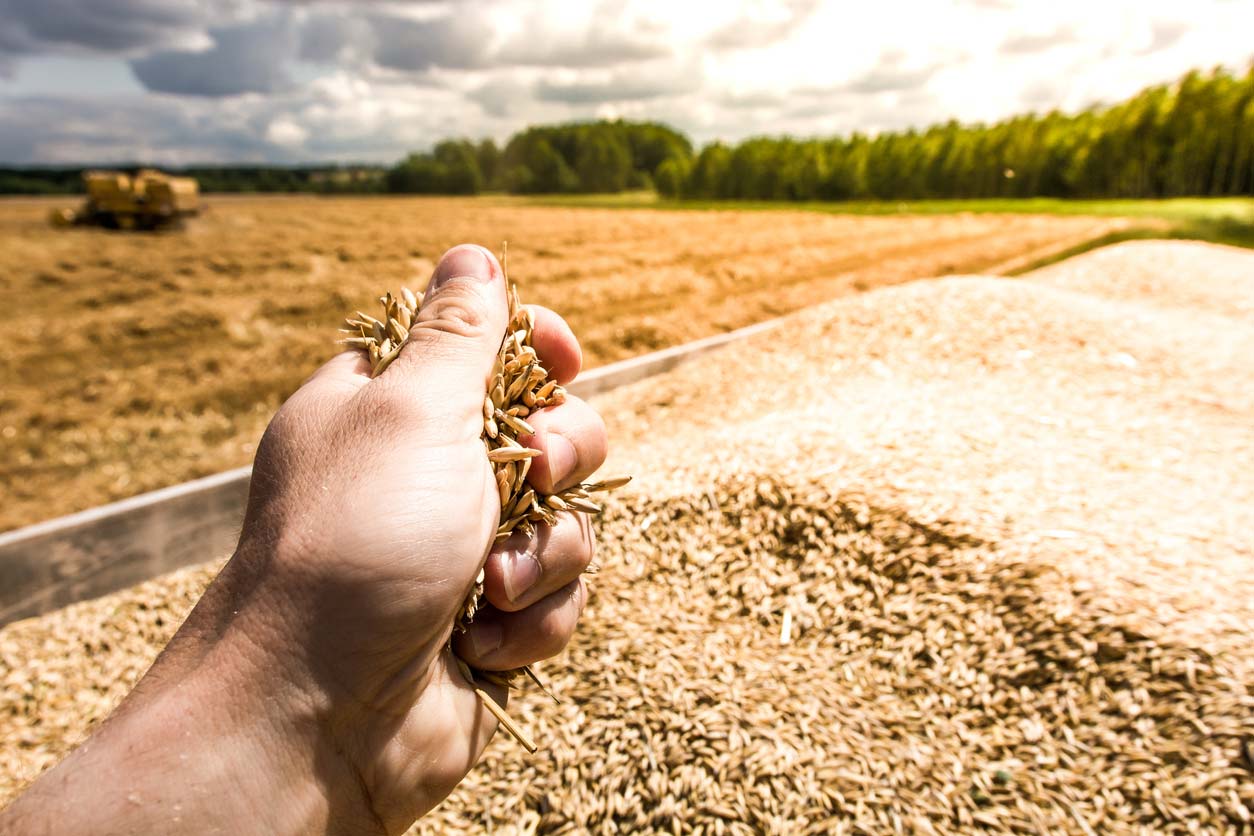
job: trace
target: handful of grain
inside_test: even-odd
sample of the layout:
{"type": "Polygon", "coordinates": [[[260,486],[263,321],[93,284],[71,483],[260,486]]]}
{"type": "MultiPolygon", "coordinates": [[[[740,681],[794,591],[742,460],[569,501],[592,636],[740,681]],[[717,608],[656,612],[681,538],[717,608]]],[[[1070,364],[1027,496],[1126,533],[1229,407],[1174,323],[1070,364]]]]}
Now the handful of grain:
{"type": "MultiPolygon", "coordinates": [[[[591,495],[626,485],[630,477],[581,484],[553,494],[540,494],[525,482],[532,460],[542,452],[525,446],[518,439],[535,433],[526,419],[535,411],[565,402],[566,391],[548,375],[532,345],[533,314],[520,303],[516,287],[511,285],[509,292],[509,324],[497,356],[483,405],[483,437],[487,459],[493,466],[501,507],[500,520],[493,544],[499,544],[517,530],[531,537],[537,525],[554,525],[557,511],[573,510],[595,515],[602,511],[591,495]]],[[[382,319],[359,311],[346,321],[344,344],[366,351],[372,364],[372,377],[378,377],[399,354],[422,303],[412,291],[402,287],[399,298],[388,293],[381,297],[382,319]]],[[[507,687],[522,674],[541,684],[529,667],[503,672],[474,671],[460,658],[456,663],[481,700],[508,732],[530,752],[536,751],[536,745],[475,680],[480,679],[507,687]]],[[[480,607],[485,572],[481,569],[453,628],[464,632],[480,607]]]]}

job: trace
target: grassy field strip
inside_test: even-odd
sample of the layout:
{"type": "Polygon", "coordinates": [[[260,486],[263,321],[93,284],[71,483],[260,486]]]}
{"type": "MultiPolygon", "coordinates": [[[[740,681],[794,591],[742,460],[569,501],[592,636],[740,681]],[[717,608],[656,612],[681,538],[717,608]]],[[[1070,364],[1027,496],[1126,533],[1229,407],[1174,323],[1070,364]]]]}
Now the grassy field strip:
{"type": "MultiPolygon", "coordinates": [[[[1191,239],[1254,248],[1254,198],[1221,197],[1217,198],[1181,198],[1150,200],[1117,200],[1113,199],[1071,200],[1052,198],[823,202],[672,200],[660,199],[654,192],[628,192],[616,195],[567,195],[536,198],[501,198],[535,205],[680,211],[800,211],[842,215],[884,216],[901,215],[942,215],[958,213],[991,214],[1044,214],[1048,215],[1122,217],[1150,222],[1144,227],[1132,228],[1120,236],[1095,240],[1091,247],[1066,252],[1068,257],[1095,247],[1124,240],[1152,238],[1191,239]]],[[[1038,263],[1024,269],[1034,269],[1038,263]]]]}

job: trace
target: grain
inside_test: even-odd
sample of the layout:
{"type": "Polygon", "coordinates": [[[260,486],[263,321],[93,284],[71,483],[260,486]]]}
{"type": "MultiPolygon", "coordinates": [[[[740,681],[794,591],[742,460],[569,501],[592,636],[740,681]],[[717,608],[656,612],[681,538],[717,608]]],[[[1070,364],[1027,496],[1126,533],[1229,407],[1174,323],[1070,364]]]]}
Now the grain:
{"type": "MultiPolygon", "coordinates": [[[[573,646],[541,671],[561,705],[527,688],[510,700],[510,714],[546,746],[532,757],[507,740],[497,741],[452,797],[414,828],[416,833],[954,833],[1247,833],[1254,802],[1254,564],[1246,535],[1254,528],[1254,328],[1244,306],[1254,295],[1254,255],[1222,248],[1177,243],[1121,245],[1016,282],[964,278],[920,283],[845,299],[800,315],[784,330],[595,400],[615,441],[608,467],[630,468],[637,480],[606,499],[596,530],[601,563],[573,646]],[[790,642],[780,644],[783,614],[792,613],[790,642]]],[[[150,663],[214,572],[210,565],[0,630],[0,797],[10,794],[84,736],[150,663]]]]}
{"type": "MultiPolygon", "coordinates": [[[[508,285],[508,324],[496,357],[482,407],[483,433],[487,461],[493,465],[500,507],[495,543],[501,543],[517,529],[530,535],[536,525],[555,525],[555,512],[573,510],[591,515],[601,514],[602,507],[585,499],[591,486],[577,485],[551,495],[539,494],[524,483],[532,460],[543,452],[523,446],[519,437],[535,433],[518,413],[563,404],[566,392],[540,363],[532,342],[535,315],[521,304],[516,286],[508,285]]],[[[350,335],[339,343],[365,351],[372,362],[372,378],[381,375],[402,350],[409,336],[408,328],[418,317],[422,307],[415,293],[403,288],[399,296],[388,293],[379,298],[384,317],[380,320],[358,310],[341,331],[350,335]]],[[[538,677],[527,667],[505,672],[476,672],[459,658],[457,665],[477,695],[510,735],[532,754],[538,749],[534,742],[476,682],[476,676],[505,685],[524,675],[538,684],[538,677]]],[[[481,568],[454,625],[455,631],[466,632],[482,604],[484,572],[481,568]]],[[[596,483],[596,491],[625,486],[631,477],[621,477],[596,483]]]]}
{"type": "MultiPolygon", "coordinates": [[[[487,455],[489,461],[495,463],[508,463],[533,458],[542,454],[540,450],[508,446],[488,450],[487,455]]],[[[488,434],[490,439],[496,440],[498,436],[495,432],[488,434]]]]}

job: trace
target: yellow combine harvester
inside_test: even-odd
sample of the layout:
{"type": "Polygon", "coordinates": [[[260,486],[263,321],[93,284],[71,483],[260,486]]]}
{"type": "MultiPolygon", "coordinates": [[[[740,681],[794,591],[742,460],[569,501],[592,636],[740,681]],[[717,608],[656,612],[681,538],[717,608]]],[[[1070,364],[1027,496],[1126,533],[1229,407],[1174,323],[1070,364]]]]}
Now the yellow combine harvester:
{"type": "Polygon", "coordinates": [[[115,229],[130,229],[148,230],[176,225],[184,218],[197,214],[199,210],[198,184],[194,178],[172,177],[156,170],[141,169],[133,176],[114,171],[89,171],[82,174],[88,198],[79,210],[63,209],[54,210],[50,219],[57,226],[94,225],[115,229]]]}

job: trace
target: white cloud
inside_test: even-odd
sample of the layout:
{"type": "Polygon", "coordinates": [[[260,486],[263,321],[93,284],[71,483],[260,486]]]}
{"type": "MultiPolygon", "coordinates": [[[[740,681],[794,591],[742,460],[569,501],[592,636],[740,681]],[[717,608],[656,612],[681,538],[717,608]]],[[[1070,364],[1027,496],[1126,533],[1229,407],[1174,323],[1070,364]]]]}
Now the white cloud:
{"type": "Polygon", "coordinates": [[[82,161],[150,157],[159,161],[393,159],[447,135],[504,137],[528,123],[612,115],[669,121],[701,141],[763,133],[817,134],[892,129],[944,119],[994,120],[1028,109],[1075,108],[1126,97],[1149,84],[1172,80],[1193,67],[1244,66],[1253,56],[1254,6],[1232,0],[1195,0],[1184,15],[1175,0],[1057,0],[1050,2],[888,0],[859,6],[814,0],[676,3],[672,0],[604,0],[578,4],[557,0],[464,0],[441,2],[350,2],[346,0],[108,0],[86,5],[63,0],[0,0],[0,161],[82,161]],[[76,67],[65,56],[85,56],[94,67],[112,61],[121,73],[133,71],[146,93],[118,83],[118,73],[84,73],[80,84],[23,69],[25,65],[76,67]]]}
{"type": "Polygon", "coordinates": [[[309,131],[304,127],[289,117],[284,116],[272,121],[266,130],[266,139],[277,145],[287,147],[301,147],[309,137],[309,131]]]}

